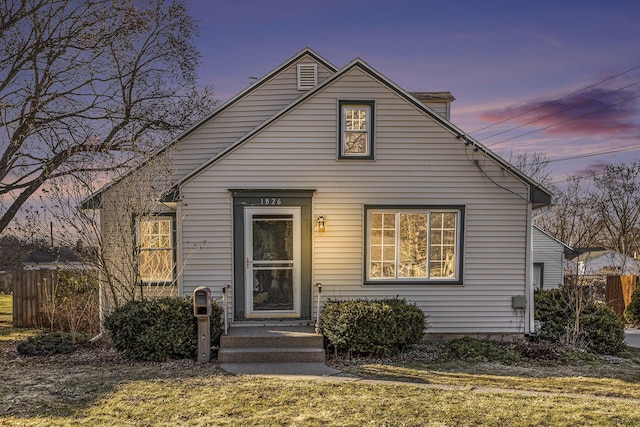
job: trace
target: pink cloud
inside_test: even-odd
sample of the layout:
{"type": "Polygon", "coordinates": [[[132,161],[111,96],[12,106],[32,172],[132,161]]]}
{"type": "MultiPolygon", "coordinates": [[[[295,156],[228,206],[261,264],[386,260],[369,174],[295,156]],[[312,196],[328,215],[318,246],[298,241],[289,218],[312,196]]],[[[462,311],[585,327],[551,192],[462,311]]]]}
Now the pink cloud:
{"type": "Polygon", "coordinates": [[[514,118],[508,122],[520,125],[527,124],[530,128],[539,128],[544,134],[553,135],[628,137],[640,135],[640,124],[637,119],[640,93],[629,90],[612,91],[608,89],[594,88],[565,98],[553,100],[534,100],[518,105],[490,111],[480,115],[482,119],[491,122],[496,122],[514,118]]]}
{"type": "Polygon", "coordinates": [[[596,175],[600,173],[606,166],[611,163],[604,161],[596,161],[588,164],[583,168],[575,172],[575,175],[582,176],[587,176],[596,175]]]}

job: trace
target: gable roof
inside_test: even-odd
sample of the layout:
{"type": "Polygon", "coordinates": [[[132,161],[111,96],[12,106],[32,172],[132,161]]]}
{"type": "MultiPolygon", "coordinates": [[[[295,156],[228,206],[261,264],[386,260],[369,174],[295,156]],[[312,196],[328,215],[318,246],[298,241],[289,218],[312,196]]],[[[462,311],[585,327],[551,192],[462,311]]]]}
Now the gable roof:
{"type": "MultiPolygon", "coordinates": [[[[81,202],[81,209],[97,209],[101,207],[101,197],[103,193],[148,164],[152,160],[183,140],[206,124],[208,122],[228,109],[269,81],[277,75],[305,56],[309,56],[332,72],[336,72],[338,70],[336,66],[332,64],[309,48],[307,46],[284,62],[248,86],[236,95],[223,103],[210,114],[183,132],[174,139],[149,156],[150,157],[128,172],[91,195],[81,202]]],[[[161,201],[165,202],[174,201],[177,197],[177,193],[172,191],[161,201]]]]}
{"type": "Polygon", "coordinates": [[[182,177],[176,184],[176,192],[182,184],[187,182],[261,131],[320,91],[327,87],[352,69],[359,68],[400,96],[435,121],[454,135],[466,145],[470,145],[474,151],[478,151],[490,158],[511,174],[529,186],[531,190],[529,200],[536,207],[551,204],[551,194],[547,189],[524,174],[516,168],[468,135],[456,126],[435,112],[414,96],[375,70],[360,58],[356,58],[302,96],[296,99],[286,107],[222,150],[213,157],[191,172],[182,177]]]}
{"type": "Polygon", "coordinates": [[[575,250],[560,240],[556,238],[541,228],[534,224],[533,227],[536,231],[537,230],[549,238],[553,240],[564,247],[565,252],[569,253],[573,253],[575,250]]]}

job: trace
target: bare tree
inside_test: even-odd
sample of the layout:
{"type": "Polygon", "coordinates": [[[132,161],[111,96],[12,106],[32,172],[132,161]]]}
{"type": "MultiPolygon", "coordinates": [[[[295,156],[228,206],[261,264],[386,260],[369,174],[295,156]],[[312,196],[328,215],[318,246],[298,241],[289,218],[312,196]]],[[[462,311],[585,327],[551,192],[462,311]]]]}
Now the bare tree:
{"type": "Polygon", "coordinates": [[[197,91],[195,75],[199,55],[191,41],[197,31],[196,23],[187,13],[183,1],[159,0],[142,1],[128,0],[0,0],[0,169],[0,234],[29,199],[48,180],[83,172],[112,169],[124,165],[141,152],[147,152],[166,141],[213,107],[212,88],[197,91]]]}
{"type": "Polygon", "coordinates": [[[594,177],[595,187],[591,193],[589,200],[597,214],[601,219],[606,235],[605,246],[627,256],[632,256],[639,250],[640,226],[640,160],[629,164],[610,164],[605,167],[602,173],[594,177]]]}
{"type": "Polygon", "coordinates": [[[584,179],[579,176],[573,176],[568,179],[565,188],[557,188],[553,200],[553,205],[549,213],[539,218],[536,222],[543,229],[564,243],[572,247],[588,247],[595,246],[601,243],[602,222],[588,200],[589,189],[584,183],[584,179]]]}
{"type": "Polygon", "coordinates": [[[508,161],[525,174],[540,184],[553,192],[557,189],[553,183],[548,158],[546,154],[537,152],[531,153],[522,152],[516,155],[511,155],[508,161]]]}

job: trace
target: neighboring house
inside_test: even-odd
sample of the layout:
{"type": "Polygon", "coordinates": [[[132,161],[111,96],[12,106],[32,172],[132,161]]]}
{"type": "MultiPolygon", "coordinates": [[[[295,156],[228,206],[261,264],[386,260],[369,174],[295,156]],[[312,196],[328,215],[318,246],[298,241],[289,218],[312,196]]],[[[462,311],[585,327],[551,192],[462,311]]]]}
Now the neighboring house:
{"type": "Polygon", "coordinates": [[[63,247],[54,247],[49,249],[37,248],[30,253],[22,263],[24,270],[88,270],[95,269],[95,265],[87,264],[87,253],[77,251],[79,250],[63,247]]]}
{"type": "Polygon", "coordinates": [[[532,233],[533,241],[533,284],[536,289],[553,289],[564,283],[564,274],[565,256],[571,254],[573,249],[535,225],[534,224],[532,233]]]}
{"type": "Polygon", "coordinates": [[[575,270],[580,275],[622,275],[633,274],[638,275],[640,272],[640,260],[638,260],[615,251],[601,248],[594,248],[592,249],[584,249],[579,251],[580,254],[570,260],[575,270]]]}
{"type": "Polygon", "coordinates": [[[229,286],[230,322],[257,319],[300,319],[313,323],[319,306],[329,299],[402,297],[416,304],[429,316],[430,334],[524,334],[533,330],[533,297],[532,210],[550,203],[550,193],[449,122],[451,93],[408,93],[358,58],[339,69],[306,48],[238,94],[168,146],[145,165],[84,201],[84,208],[100,208],[106,256],[111,265],[125,271],[124,255],[139,252],[137,279],[151,290],[155,286],[182,295],[191,295],[197,286],[208,286],[214,297],[221,300],[224,286],[229,286]],[[170,185],[156,185],[152,188],[166,187],[154,213],[132,213],[120,208],[128,192],[136,188],[155,163],[167,168],[170,185]],[[122,228],[117,221],[135,222],[137,231],[130,242],[117,245],[112,241],[122,228]]]}

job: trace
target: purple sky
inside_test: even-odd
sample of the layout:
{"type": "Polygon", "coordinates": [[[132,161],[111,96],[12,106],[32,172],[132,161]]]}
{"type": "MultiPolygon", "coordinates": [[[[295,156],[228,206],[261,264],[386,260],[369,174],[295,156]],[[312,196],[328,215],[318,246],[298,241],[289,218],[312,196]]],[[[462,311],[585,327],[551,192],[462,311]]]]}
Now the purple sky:
{"type": "Polygon", "coordinates": [[[201,37],[196,41],[203,57],[200,72],[202,83],[213,84],[220,99],[225,100],[247,87],[250,77],[261,77],[305,47],[310,47],[339,68],[357,56],[408,91],[451,91],[456,99],[452,106],[452,122],[504,157],[522,152],[544,152],[552,161],[550,165],[557,182],[569,175],[598,169],[607,162],[631,161],[640,158],[640,3],[636,0],[491,1],[395,0],[186,0],[190,12],[201,23],[201,37]],[[584,154],[609,152],[610,153],[573,160],[559,160],[584,154]],[[506,119],[511,119],[481,131],[472,132],[506,119]]]}

